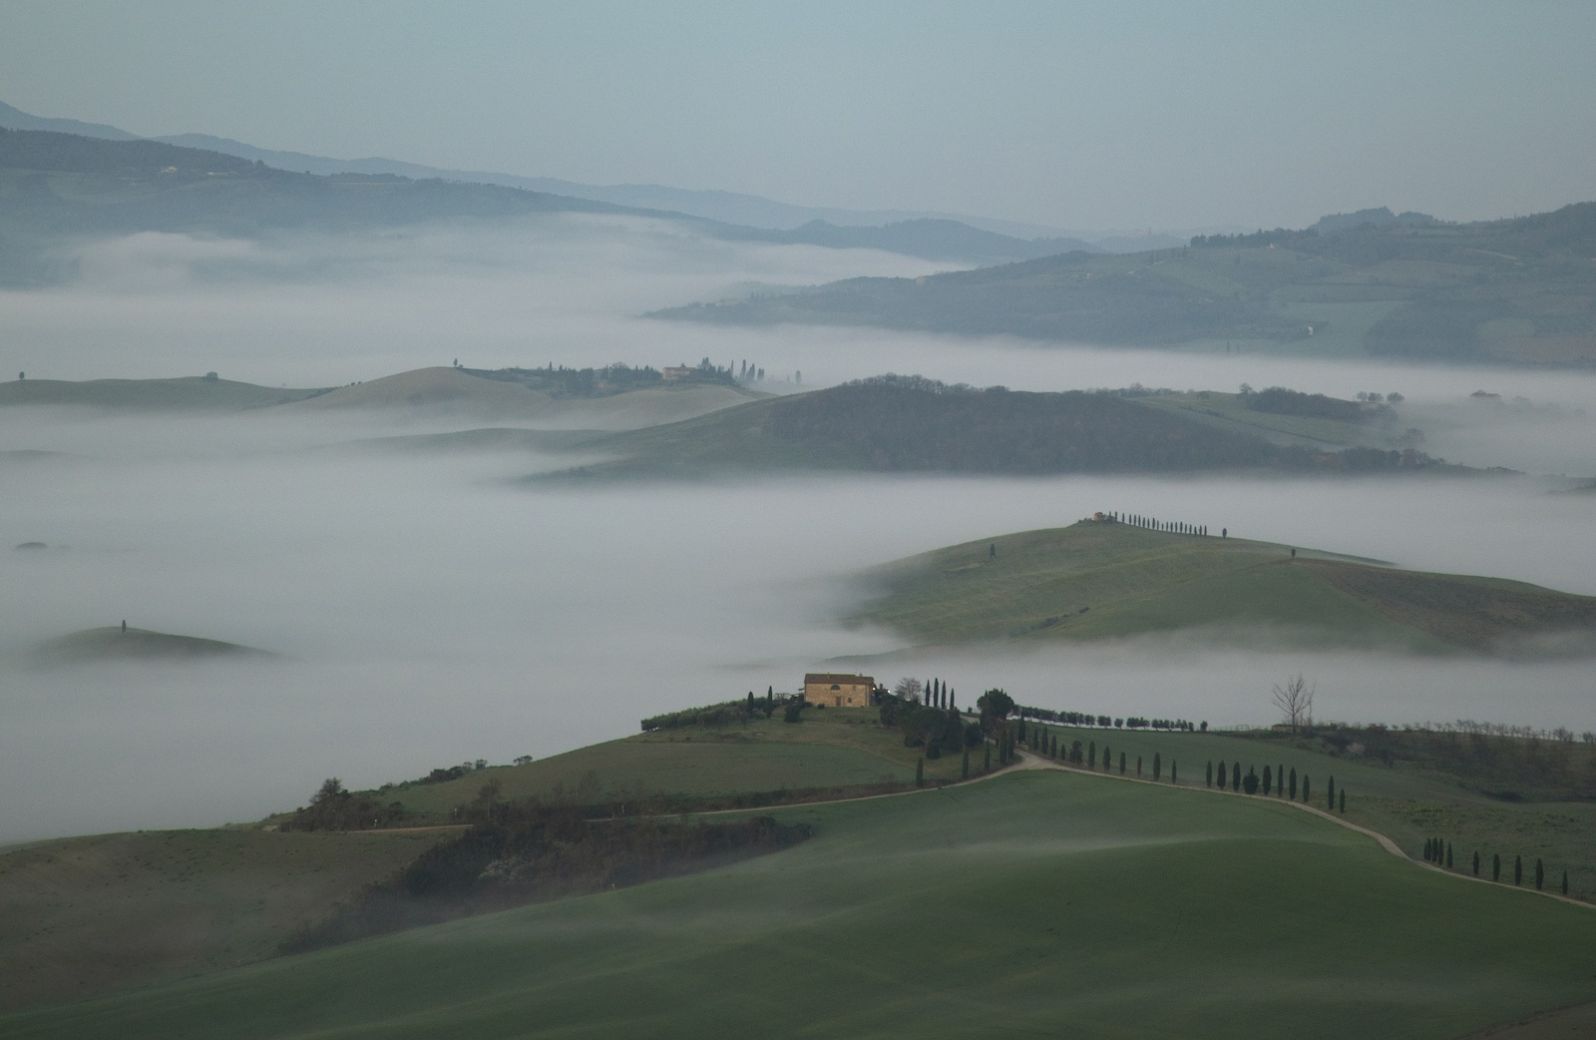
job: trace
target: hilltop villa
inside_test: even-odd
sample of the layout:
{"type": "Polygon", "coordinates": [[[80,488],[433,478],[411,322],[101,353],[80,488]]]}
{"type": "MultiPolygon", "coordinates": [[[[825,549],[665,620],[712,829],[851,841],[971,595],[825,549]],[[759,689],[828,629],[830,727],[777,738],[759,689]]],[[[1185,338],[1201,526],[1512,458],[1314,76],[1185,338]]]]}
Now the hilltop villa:
{"type": "Polygon", "coordinates": [[[803,688],[804,699],[812,704],[836,707],[865,707],[871,704],[875,684],[872,677],[859,675],[823,673],[807,673],[804,679],[803,688]]]}

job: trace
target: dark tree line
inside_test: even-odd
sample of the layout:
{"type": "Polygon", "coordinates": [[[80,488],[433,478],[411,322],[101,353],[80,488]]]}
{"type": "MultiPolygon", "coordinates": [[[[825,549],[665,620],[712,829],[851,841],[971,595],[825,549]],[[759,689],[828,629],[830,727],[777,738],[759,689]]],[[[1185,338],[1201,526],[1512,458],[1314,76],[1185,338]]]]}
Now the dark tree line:
{"type": "Polygon", "coordinates": [[[1206,721],[1199,725],[1183,719],[1150,718],[1138,716],[1125,716],[1121,717],[1071,710],[1058,710],[1018,704],[1013,710],[1022,720],[1037,720],[1062,725],[1091,728],[1151,729],[1157,731],[1186,732],[1206,731],[1206,721]]]}
{"type": "Polygon", "coordinates": [[[1105,515],[1108,522],[1123,523],[1135,527],[1168,533],[1191,535],[1203,537],[1208,536],[1208,529],[1206,525],[1174,520],[1161,520],[1156,517],[1133,513],[1127,514],[1112,512],[1105,515]]]}

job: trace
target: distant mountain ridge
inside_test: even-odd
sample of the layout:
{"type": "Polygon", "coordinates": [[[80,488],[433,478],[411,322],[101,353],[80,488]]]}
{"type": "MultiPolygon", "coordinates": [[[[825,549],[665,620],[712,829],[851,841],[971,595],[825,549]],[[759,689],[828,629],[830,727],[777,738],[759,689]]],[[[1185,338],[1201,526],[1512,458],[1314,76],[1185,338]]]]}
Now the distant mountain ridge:
{"type": "Polygon", "coordinates": [[[910,221],[879,227],[842,227],[816,222],[788,232],[723,224],[686,214],[634,208],[505,186],[438,179],[415,179],[392,173],[315,174],[281,169],[256,160],[145,139],[116,140],[42,130],[0,130],[0,281],[27,284],[57,280],[71,273],[48,263],[62,236],[93,237],[153,230],[247,236],[270,230],[308,226],[335,231],[465,219],[494,220],[539,213],[611,214],[677,222],[704,236],[730,241],[882,250],[960,266],[985,264],[1091,246],[1070,239],[1021,240],[950,221],[910,221]]]}
{"type": "MultiPolygon", "coordinates": [[[[1022,222],[912,210],[859,210],[842,207],[803,206],[736,192],[642,184],[594,185],[556,178],[437,167],[380,157],[343,160],[296,151],[267,149],[228,137],[199,133],[156,136],[148,140],[224,154],[284,170],[328,176],[338,174],[393,175],[419,180],[434,179],[480,183],[595,201],[628,208],[673,212],[721,223],[769,231],[797,232],[809,225],[828,225],[837,228],[866,228],[922,222],[963,226],[986,234],[981,240],[990,255],[1016,260],[1074,249],[1101,250],[1091,242],[1061,234],[1058,230],[1022,222]],[[994,243],[1001,239],[1035,246],[1008,245],[1005,253],[990,252],[994,243]],[[1060,242],[1058,248],[1042,244],[1060,242]]],[[[138,136],[109,125],[34,116],[0,102],[0,127],[69,133],[112,140],[136,140],[138,136]]],[[[944,243],[935,247],[945,253],[948,248],[944,243]]]]}
{"type": "Polygon", "coordinates": [[[1182,248],[1123,255],[1066,254],[923,278],[854,278],[795,293],[671,308],[656,317],[744,325],[799,323],[881,327],[925,332],[1148,346],[1199,345],[1210,350],[1562,365],[1596,365],[1596,203],[1586,202],[1527,217],[1449,225],[1422,214],[1372,210],[1325,218],[1317,228],[1196,237],[1182,248]]]}

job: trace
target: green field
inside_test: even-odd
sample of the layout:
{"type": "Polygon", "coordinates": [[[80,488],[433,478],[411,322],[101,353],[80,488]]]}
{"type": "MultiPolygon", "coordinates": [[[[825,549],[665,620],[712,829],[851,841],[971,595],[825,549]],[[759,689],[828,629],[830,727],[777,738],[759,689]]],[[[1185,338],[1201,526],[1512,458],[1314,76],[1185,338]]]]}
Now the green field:
{"type": "MultiPolygon", "coordinates": [[[[1177,764],[1182,786],[1203,786],[1206,762],[1242,763],[1242,767],[1295,769],[1312,780],[1312,805],[1324,808],[1327,782],[1331,776],[1347,796],[1346,819],[1391,837],[1412,859],[1421,861],[1425,839],[1439,836],[1454,845],[1456,873],[1468,873],[1472,852],[1482,853],[1482,873],[1488,876],[1491,854],[1501,854],[1509,881],[1514,856],[1524,856],[1527,883],[1536,857],[1546,861],[1548,890],[1559,885],[1562,870],[1568,870],[1571,896],[1596,901],[1596,805],[1573,789],[1538,789],[1527,785],[1510,798],[1492,796],[1475,780],[1409,760],[1385,765],[1371,758],[1329,753],[1317,742],[1284,734],[1245,737],[1215,733],[1185,733],[1048,726],[1065,748],[1074,740],[1102,749],[1106,742],[1116,761],[1122,752],[1128,756],[1127,770],[1134,776],[1136,757],[1142,757],[1145,775],[1151,776],[1153,755],[1160,754],[1166,781],[1171,764],[1177,764]]],[[[1566,754],[1570,762],[1566,774],[1576,787],[1596,775],[1596,747],[1576,743],[1547,750],[1546,754],[1566,754]]]]}
{"type": "MultiPolygon", "coordinates": [[[[920,750],[903,746],[899,732],[880,727],[875,709],[810,709],[801,723],[787,724],[779,717],[723,727],[696,727],[647,733],[583,748],[519,766],[494,767],[443,783],[403,784],[370,793],[382,802],[398,801],[421,822],[448,820],[451,809],[469,803],[486,783],[497,781],[503,799],[572,799],[583,803],[630,800],[660,795],[710,799],[722,796],[789,793],[913,783],[920,750]]],[[[962,763],[958,755],[926,762],[926,780],[958,779],[962,763]]],[[[972,770],[980,767],[981,759],[972,753],[972,770]]]]}
{"type": "Polygon", "coordinates": [[[268,958],[296,927],[325,914],[335,902],[402,867],[438,839],[438,834],[292,834],[237,830],[192,830],[116,834],[38,843],[0,854],[0,1010],[80,998],[120,987],[177,978],[268,958]]]}
{"type": "Polygon", "coordinates": [[[1596,600],[1506,580],[1407,571],[1317,551],[1234,538],[1172,534],[1121,524],[1084,521],[1069,527],[998,536],[922,554],[868,571],[874,595],[849,621],[887,626],[920,643],[949,644],[999,640],[1099,640],[1203,628],[1214,639],[1269,638],[1273,645],[1343,646],[1439,653],[1514,651],[1519,640],[1550,633],[1590,634],[1596,630],[1596,600]]]}
{"type": "Polygon", "coordinates": [[[471,1037],[938,1036],[1034,1035],[1228,1037],[1241,1035],[1457,1037],[1489,1024],[1596,997],[1584,954],[1596,940],[1596,914],[1522,892],[1456,881],[1391,857],[1368,839],[1283,805],[1056,773],[1029,772],[914,796],[781,811],[816,826],[818,836],[793,849],[703,874],[476,918],[187,980],[173,985],[0,1020],[0,1034],[21,1038],[471,1037]]]}

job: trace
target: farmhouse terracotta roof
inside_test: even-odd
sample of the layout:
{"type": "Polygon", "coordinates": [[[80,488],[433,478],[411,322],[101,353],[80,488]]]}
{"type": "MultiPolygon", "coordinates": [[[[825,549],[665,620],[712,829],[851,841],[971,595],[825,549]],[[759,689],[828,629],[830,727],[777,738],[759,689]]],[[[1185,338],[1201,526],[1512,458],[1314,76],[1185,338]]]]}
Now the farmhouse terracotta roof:
{"type": "Polygon", "coordinates": [[[822,673],[807,673],[804,680],[805,684],[865,685],[873,687],[874,683],[872,677],[850,674],[822,673]]]}

